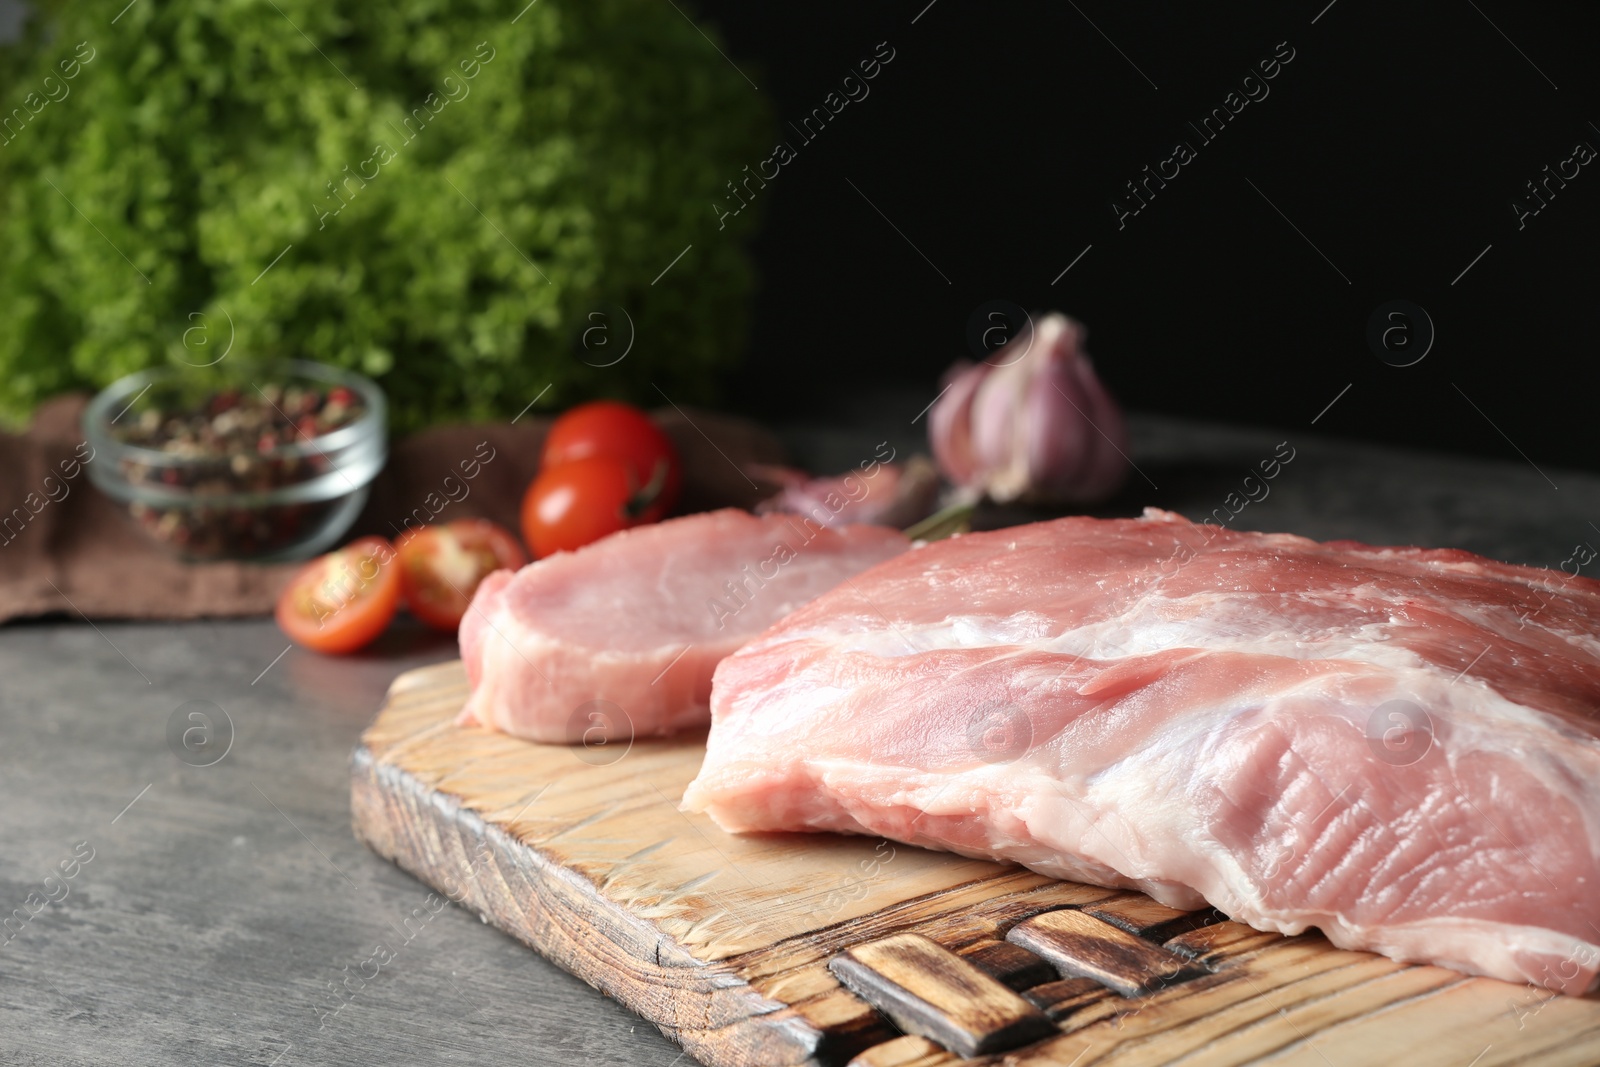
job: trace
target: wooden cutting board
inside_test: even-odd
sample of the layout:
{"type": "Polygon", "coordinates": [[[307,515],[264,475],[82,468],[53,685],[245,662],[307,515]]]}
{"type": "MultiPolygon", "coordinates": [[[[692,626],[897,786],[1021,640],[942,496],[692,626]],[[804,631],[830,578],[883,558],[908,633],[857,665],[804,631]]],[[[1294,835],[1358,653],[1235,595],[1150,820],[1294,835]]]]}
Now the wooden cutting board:
{"type": "Polygon", "coordinates": [[[1126,1067],[1161,1064],[1458,1067],[1600,1064],[1600,1002],[1336,949],[1321,937],[1265,935],[1211,913],[1178,913],[1137,894],[1057,881],[1024,870],[870,839],[828,835],[731,836],[677,806],[703,755],[703,738],[587,748],[536,745],[452,722],[467,693],[459,661],[400,675],[353,757],[354,831],[376,851],[645,1017],[707,1065],[925,1067],[970,1063],[1126,1067]]]}

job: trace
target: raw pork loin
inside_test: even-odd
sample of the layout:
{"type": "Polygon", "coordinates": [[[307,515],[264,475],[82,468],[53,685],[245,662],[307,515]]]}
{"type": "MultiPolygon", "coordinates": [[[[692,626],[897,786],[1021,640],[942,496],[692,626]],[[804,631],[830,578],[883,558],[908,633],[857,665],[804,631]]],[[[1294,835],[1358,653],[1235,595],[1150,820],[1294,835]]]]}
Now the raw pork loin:
{"type": "Polygon", "coordinates": [[[1070,518],[919,546],[807,605],[723,661],[715,673],[707,760],[684,800],[731,831],[840,830],[1016,862],[1057,877],[1142,890],[1180,909],[1211,905],[1258,928],[1292,934],[1318,926],[1335,944],[1576,993],[1593,987],[1600,960],[1600,582],[1445,549],[1387,548],[1222,530],[1151,509],[1141,521],[1070,518]]]}
{"type": "Polygon", "coordinates": [[[690,516],[620,532],[579,550],[546,557],[516,572],[498,571],[481,582],[458,633],[471,693],[460,718],[531,740],[562,743],[665,734],[707,722],[712,672],[719,661],[776,620],[848,578],[910,547],[899,531],[870,525],[827,529],[799,516],[757,517],[734,509],[690,516]]]}

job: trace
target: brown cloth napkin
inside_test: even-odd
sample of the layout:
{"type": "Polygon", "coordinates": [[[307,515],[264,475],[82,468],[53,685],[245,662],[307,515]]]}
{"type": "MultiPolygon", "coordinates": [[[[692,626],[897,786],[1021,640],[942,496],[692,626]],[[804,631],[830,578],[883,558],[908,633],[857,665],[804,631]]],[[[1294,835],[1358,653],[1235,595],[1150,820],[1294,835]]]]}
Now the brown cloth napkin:
{"type": "MultiPolygon", "coordinates": [[[[93,487],[82,463],[80,416],[88,398],[75,393],[41,404],[27,433],[0,436],[0,621],[60,612],[92,618],[168,619],[269,614],[281,588],[302,564],[186,563],[148,541],[119,507],[93,487]]],[[[514,423],[433,427],[393,443],[387,465],[374,482],[368,502],[346,539],[365,534],[393,537],[410,523],[483,517],[518,532],[521,497],[535,473],[550,419],[526,415],[514,423]],[[462,461],[478,464],[473,479],[463,479],[462,461]]],[[[678,447],[685,471],[680,512],[754,504],[763,492],[741,472],[744,464],[783,462],[782,448],[772,435],[742,418],[708,412],[668,408],[651,415],[678,447]]]]}

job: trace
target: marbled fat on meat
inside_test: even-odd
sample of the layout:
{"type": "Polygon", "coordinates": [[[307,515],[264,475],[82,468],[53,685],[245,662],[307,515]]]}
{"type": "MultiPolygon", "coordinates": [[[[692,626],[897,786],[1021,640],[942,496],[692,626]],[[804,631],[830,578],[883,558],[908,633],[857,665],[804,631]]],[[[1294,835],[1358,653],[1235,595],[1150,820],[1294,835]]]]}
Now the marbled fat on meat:
{"type": "Polygon", "coordinates": [[[840,830],[1010,861],[1062,878],[1139,889],[1176,908],[1214,907],[1257,928],[1291,934],[1319,927],[1335,944],[1575,993],[1594,987],[1600,960],[1600,582],[1448,550],[1389,548],[1224,530],[1153,510],[1134,520],[1063,519],[920,546],[803,607],[723,661],[715,673],[707,760],[684,800],[731,831],[840,830]]]}
{"type": "Polygon", "coordinates": [[[688,516],[617,533],[574,552],[563,552],[532,563],[518,572],[498,571],[482,581],[460,627],[460,646],[472,693],[459,719],[537,741],[569,743],[666,734],[707,723],[712,671],[722,658],[781,617],[844,580],[910,547],[899,531],[865,524],[826,530],[801,516],[755,516],[732,509],[688,516]]]}

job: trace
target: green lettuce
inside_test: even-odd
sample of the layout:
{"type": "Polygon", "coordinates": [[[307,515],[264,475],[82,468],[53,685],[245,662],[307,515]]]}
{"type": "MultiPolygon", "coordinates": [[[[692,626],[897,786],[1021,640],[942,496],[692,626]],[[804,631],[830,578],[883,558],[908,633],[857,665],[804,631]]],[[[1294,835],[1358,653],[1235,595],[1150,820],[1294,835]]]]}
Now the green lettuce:
{"type": "Polygon", "coordinates": [[[398,429],[452,418],[487,419],[592,396],[705,401],[741,347],[752,277],[739,218],[719,232],[713,203],[771,141],[771,117],[758,92],[678,8],[658,0],[412,0],[385,6],[345,0],[188,0],[184,3],[47,3],[22,40],[0,53],[0,403],[0,420],[20,421],[40,399],[66,389],[101,387],[129,372],[167,361],[295,357],[331,363],[375,376],[389,393],[398,429]]]}

